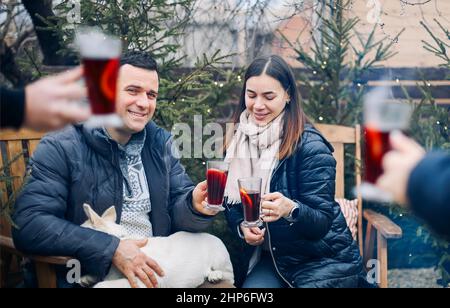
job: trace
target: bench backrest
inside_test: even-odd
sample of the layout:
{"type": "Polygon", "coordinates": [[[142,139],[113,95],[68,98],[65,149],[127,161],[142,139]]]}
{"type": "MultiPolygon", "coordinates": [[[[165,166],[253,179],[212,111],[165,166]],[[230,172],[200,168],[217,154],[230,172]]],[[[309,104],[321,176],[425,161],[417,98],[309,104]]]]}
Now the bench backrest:
{"type": "MultiPolygon", "coordinates": [[[[336,198],[345,198],[345,145],[354,145],[355,151],[354,155],[355,161],[355,183],[356,187],[359,187],[361,183],[361,173],[360,169],[361,163],[361,130],[359,125],[352,127],[323,124],[315,124],[315,126],[334,147],[334,151],[333,155],[336,161],[336,190],[335,194],[336,198]]],[[[363,249],[363,222],[362,199],[359,193],[357,197],[358,201],[358,242],[361,253],[363,249]]]]}
{"type": "MultiPolygon", "coordinates": [[[[7,201],[8,196],[13,192],[18,191],[22,185],[23,180],[26,170],[26,163],[28,159],[33,153],[37,146],[40,140],[44,134],[25,130],[18,131],[2,130],[0,133],[0,170],[4,170],[4,166],[7,166],[8,162],[12,162],[6,169],[6,175],[13,178],[9,186],[5,181],[0,181],[0,189],[1,193],[0,200],[0,204],[3,209],[7,201]]],[[[2,215],[0,218],[0,235],[10,236],[10,222],[2,215]]]]}

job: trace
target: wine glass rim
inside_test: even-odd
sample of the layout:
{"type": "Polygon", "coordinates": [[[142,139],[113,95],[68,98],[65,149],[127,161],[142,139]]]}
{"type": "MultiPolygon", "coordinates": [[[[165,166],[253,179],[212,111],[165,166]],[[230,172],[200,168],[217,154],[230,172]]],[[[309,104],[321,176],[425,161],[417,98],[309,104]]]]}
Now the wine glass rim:
{"type": "Polygon", "coordinates": [[[221,160],[223,161],[219,160],[209,160],[208,159],[207,164],[212,164],[210,163],[217,164],[223,164],[229,166],[229,163],[228,162],[221,160]]]}
{"type": "Polygon", "coordinates": [[[260,177],[246,177],[242,178],[239,178],[238,181],[242,181],[257,180],[262,181],[262,178],[260,177]]]}

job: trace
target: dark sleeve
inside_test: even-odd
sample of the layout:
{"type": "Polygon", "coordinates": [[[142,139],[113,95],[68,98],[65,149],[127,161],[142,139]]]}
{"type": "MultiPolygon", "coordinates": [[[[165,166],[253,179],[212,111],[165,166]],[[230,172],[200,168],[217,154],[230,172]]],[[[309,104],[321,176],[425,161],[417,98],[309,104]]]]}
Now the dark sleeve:
{"type": "Polygon", "coordinates": [[[293,200],[299,205],[299,213],[293,226],[293,230],[301,239],[318,240],[322,238],[328,233],[333,221],[333,210],[334,204],[336,163],[331,151],[322,140],[313,140],[302,145],[300,154],[299,164],[296,168],[298,172],[296,186],[298,194],[297,200],[293,200]]]}
{"type": "Polygon", "coordinates": [[[415,168],[412,172],[408,184],[407,193],[411,208],[417,216],[423,219],[435,230],[445,236],[450,237],[450,155],[446,153],[441,153],[437,152],[428,154],[415,168]]]}
{"type": "Polygon", "coordinates": [[[232,205],[228,205],[226,206],[225,215],[229,227],[234,235],[242,239],[242,235],[240,229],[240,224],[244,221],[242,203],[237,203],[239,204],[232,205]]]}
{"type": "Polygon", "coordinates": [[[18,129],[23,124],[25,112],[25,93],[24,89],[17,90],[13,90],[2,87],[0,87],[0,127],[10,127],[18,129]]]}
{"type": "Polygon", "coordinates": [[[27,254],[48,256],[49,255],[74,257],[80,261],[83,271],[103,279],[108,272],[111,265],[113,256],[119,244],[119,239],[109,235],[79,226],[65,219],[70,181],[69,170],[64,151],[59,143],[50,137],[45,137],[39,145],[32,159],[31,166],[31,173],[23,190],[16,202],[13,220],[17,227],[12,230],[14,243],[19,250],[27,254]]]}
{"type": "Polygon", "coordinates": [[[192,203],[192,194],[195,187],[190,178],[181,164],[179,159],[174,156],[172,146],[173,140],[171,137],[166,144],[166,158],[169,170],[169,184],[170,188],[169,201],[170,210],[172,218],[172,231],[182,231],[195,232],[204,231],[212,223],[213,217],[204,215],[194,210],[192,203]]]}

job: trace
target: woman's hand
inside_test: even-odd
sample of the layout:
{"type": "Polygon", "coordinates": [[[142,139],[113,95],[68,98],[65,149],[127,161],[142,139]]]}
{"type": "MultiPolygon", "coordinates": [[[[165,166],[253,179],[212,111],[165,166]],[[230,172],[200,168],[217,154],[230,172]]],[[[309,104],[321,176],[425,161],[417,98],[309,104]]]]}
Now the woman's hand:
{"type": "Polygon", "coordinates": [[[252,228],[245,227],[241,225],[240,227],[243,234],[245,240],[247,244],[254,246],[258,246],[262,244],[263,244],[264,241],[265,229],[259,229],[259,227],[250,227],[252,228]]]}
{"type": "Polygon", "coordinates": [[[278,220],[283,217],[287,217],[291,211],[295,206],[295,202],[286,197],[282,194],[278,192],[270,193],[263,196],[262,207],[262,217],[264,222],[273,222],[278,220]]]}

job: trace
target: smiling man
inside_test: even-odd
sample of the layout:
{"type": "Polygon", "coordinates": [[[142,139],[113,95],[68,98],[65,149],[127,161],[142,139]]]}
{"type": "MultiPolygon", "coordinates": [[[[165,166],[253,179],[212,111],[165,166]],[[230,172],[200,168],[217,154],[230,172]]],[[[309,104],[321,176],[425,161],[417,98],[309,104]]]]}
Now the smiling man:
{"type": "MultiPolygon", "coordinates": [[[[64,130],[44,137],[31,160],[29,181],[17,201],[13,219],[18,228],[13,230],[13,237],[17,248],[27,254],[42,255],[61,255],[74,257],[81,262],[82,275],[90,274],[100,279],[106,276],[113,263],[128,279],[133,287],[137,278],[149,287],[156,286],[156,275],[164,275],[163,271],[155,261],[144,255],[139,248],[146,244],[146,240],[140,240],[153,236],[165,236],[180,230],[195,232],[203,230],[209,225],[214,214],[203,208],[206,196],[206,183],[201,183],[195,188],[178,159],[171,152],[172,139],[170,134],[151,121],[155,111],[159,82],[156,62],[147,54],[142,52],[130,52],[122,57],[118,85],[116,111],[124,122],[121,128],[89,128],[82,125],[71,126],[64,130]],[[80,226],[87,218],[83,210],[83,203],[88,203],[100,215],[113,204],[116,208],[117,222],[124,226],[135,240],[124,240],[80,226]]],[[[68,286],[65,273],[67,269],[61,268],[58,281],[59,286],[68,286]]]]}

